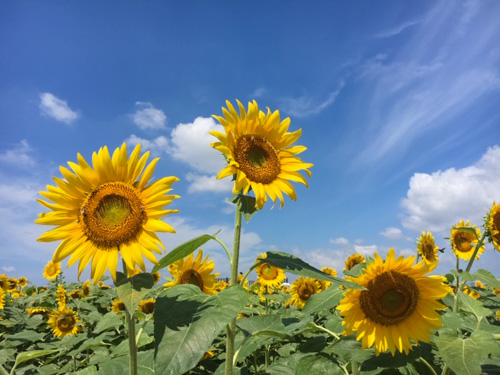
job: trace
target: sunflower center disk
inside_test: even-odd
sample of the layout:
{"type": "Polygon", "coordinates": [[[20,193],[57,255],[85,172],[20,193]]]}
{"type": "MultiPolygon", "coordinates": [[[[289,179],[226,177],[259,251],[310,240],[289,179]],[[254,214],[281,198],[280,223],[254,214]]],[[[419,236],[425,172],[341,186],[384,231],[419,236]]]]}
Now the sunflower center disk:
{"type": "Polygon", "coordinates": [[[276,150],[271,143],[262,137],[251,135],[244,135],[238,139],[235,150],[235,159],[240,166],[240,168],[251,181],[266,184],[272,183],[277,177],[281,171],[279,158],[276,150]]]}
{"type": "Polygon", "coordinates": [[[298,291],[298,293],[301,299],[303,300],[307,300],[310,298],[314,291],[307,285],[301,285],[298,291]]]}
{"type": "Polygon", "coordinates": [[[197,272],[193,270],[188,270],[182,274],[180,282],[182,284],[190,284],[198,286],[203,292],[203,290],[204,285],[202,276],[197,272]]]}
{"type": "Polygon", "coordinates": [[[429,244],[427,244],[423,246],[424,251],[424,255],[426,259],[432,259],[434,254],[434,248],[429,244]]]}
{"type": "Polygon", "coordinates": [[[82,206],[80,218],[84,231],[88,238],[98,246],[109,248],[115,247],[128,242],[137,238],[140,233],[147,218],[141,201],[137,191],[133,186],[122,182],[103,183],[89,195],[82,206]]]}
{"type": "MultiPolygon", "coordinates": [[[[499,230],[500,228],[500,211],[498,211],[493,217],[493,229],[499,230]]],[[[493,237],[498,241],[500,242],[500,232],[499,232],[495,234],[492,233],[493,237]]]]}
{"type": "Polygon", "coordinates": [[[261,269],[262,277],[267,280],[272,280],[276,279],[278,273],[276,269],[276,268],[271,265],[267,264],[265,264],[261,269]]]}
{"type": "Polygon", "coordinates": [[[57,324],[58,327],[61,332],[66,332],[71,331],[75,323],[75,320],[73,316],[71,315],[69,316],[64,316],[58,319],[57,324]]]}
{"type": "Polygon", "coordinates": [[[459,233],[455,238],[455,244],[458,251],[467,253],[467,252],[471,251],[472,247],[471,242],[474,240],[465,233],[459,233]]]}
{"type": "Polygon", "coordinates": [[[419,291],[415,281],[408,276],[394,271],[387,271],[377,276],[367,284],[367,290],[362,291],[360,298],[361,308],[367,317],[368,317],[376,323],[388,326],[399,324],[410,316],[416,308],[419,296],[419,291]]]}

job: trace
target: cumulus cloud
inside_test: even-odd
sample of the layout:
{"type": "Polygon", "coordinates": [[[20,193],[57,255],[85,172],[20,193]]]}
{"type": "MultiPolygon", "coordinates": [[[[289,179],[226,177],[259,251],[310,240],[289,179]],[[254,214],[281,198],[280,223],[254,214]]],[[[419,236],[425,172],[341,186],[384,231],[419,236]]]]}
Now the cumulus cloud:
{"type": "Polygon", "coordinates": [[[188,173],[186,176],[186,179],[190,184],[188,188],[188,193],[207,192],[220,193],[231,192],[232,190],[233,183],[231,179],[217,180],[215,175],[200,175],[192,173],[188,173]]]}
{"type": "Polygon", "coordinates": [[[385,231],[380,232],[380,234],[388,239],[399,239],[403,237],[403,235],[402,231],[398,228],[393,227],[389,227],[384,230],[385,231]]]}
{"type": "Polygon", "coordinates": [[[6,151],[0,153],[0,162],[9,165],[15,165],[17,169],[18,167],[25,168],[29,168],[33,167],[37,164],[31,155],[33,150],[26,140],[21,140],[19,144],[15,145],[12,149],[4,150],[6,151]]]}
{"type": "Polygon", "coordinates": [[[54,95],[46,92],[40,94],[40,103],[39,107],[43,115],[51,117],[58,121],[63,122],[70,125],[73,121],[77,120],[80,116],[77,112],[74,111],[68,106],[67,101],[62,100],[58,98],[54,95]]]}
{"type": "Polygon", "coordinates": [[[156,130],[165,129],[167,118],[165,114],[162,110],[155,108],[151,103],[147,102],[138,102],[134,103],[139,107],[135,113],[130,116],[135,124],[142,130],[156,130]]]}
{"type": "Polygon", "coordinates": [[[169,149],[169,140],[164,136],[160,136],[156,138],[150,140],[138,137],[134,133],[130,137],[125,140],[126,144],[134,147],[140,143],[141,145],[141,150],[144,152],[149,150],[153,156],[158,156],[163,153],[167,153],[169,149]]]}
{"type": "Polygon", "coordinates": [[[470,219],[473,224],[481,225],[483,217],[494,201],[500,201],[500,150],[499,146],[490,147],[476,164],[460,169],[451,168],[444,171],[438,171],[431,174],[421,173],[415,173],[410,180],[410,187],[407,193],[407,197],[402,200],[401,205],[404,210],[402,223],[404,227],[416,230],[445,231],[462,219],[470,219]]]}
{"type": "Polygon", "coordinates": [[[14,272],[16,270],[15,267],[11,266],[2,266],[2,270],[5,272],[14,272]]]}

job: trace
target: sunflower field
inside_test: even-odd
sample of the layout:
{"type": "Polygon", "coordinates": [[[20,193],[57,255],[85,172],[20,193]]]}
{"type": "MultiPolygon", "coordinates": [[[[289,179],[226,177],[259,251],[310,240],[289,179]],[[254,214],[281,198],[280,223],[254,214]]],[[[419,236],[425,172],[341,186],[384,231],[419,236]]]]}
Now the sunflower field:
{"type": "Polygon", "coordinates": [[[404,257],[391,249],[386,256],[353,254],[346,259],[343,271],[326,266],[319,269],[288,253],[269,251],[259,255],[250,269],[238,269],[241,230],[246,221],[257,220],[260,209],[297,198],[292,182],[307,185],[313,165],[298,157],[307,147],[295,145],[302,131],[289,132],[290,118],[281,121],[279,111],[261,111],[254,100],[246,108],[238,101],[238,111],[228,100],[221,116],[214,115],[221,125],[221,132],[215,132],[212,147],[222,153],[228,164],[217,177],[234,179],[232,202],[235,210],[234,243],[230,247],[213,233],[201,235],[167,252],[157,232],[175,234],[175,229],[162,219],[179,211],[167,207],[180,197],[170,193],[177,177],[152,178],[158,158],[148,164],[149,152],[142,154],[140,144],[129,154],[125,143],[111,154],[106,146],[93,153],[91,165],[78,153],[77,161],[60,168],[63,178],[54,177],[55,185],[40,193],[44,210],[35,221],[39,224],[53,226],[39,238],[41,242],[59,242],[43,273],[48,282],[46,286],[35,286],[26,279],[0,275],[0,374],[110,374],[195,374],[346,375],[350,374],[463,375],[500,374],[500,281],[490,271],[478,267],[487,242],[500,253],[500,206],[493,201],[481,225],[464,220],[450,226],[449,248],[439,249],[431,232],[423,232],[416,242],[414,255],[404,257]],[[228,255],[231,279],[221,280],[209,255],[201,249],[210,241],[217,242],[228,255]],[[89,266],[92,278],[83,282],[67,282],[60,264],[67,258],[68,268],[78,262],[78,275],[89,266]],[[456,268],[441,276],[433,273],[444,250],[456,256],[456,268]],[[248,281],[253,270],[257,280],[248,281]]]}

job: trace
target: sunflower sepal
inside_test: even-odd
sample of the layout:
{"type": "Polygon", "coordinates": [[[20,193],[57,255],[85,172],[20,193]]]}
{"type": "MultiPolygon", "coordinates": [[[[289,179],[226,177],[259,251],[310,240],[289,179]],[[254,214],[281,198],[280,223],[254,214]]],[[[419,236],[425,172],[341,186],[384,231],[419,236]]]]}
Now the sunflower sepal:
{"type": "Polygon", "coordinates": [[[115,284],[117,294],[119,299],[122,300],[128,312],[132,315],[145,295],[146,296],[154,285],[154,279],[152,274],[148,273],[140,273],[129,278],[127,278],[125,274],[121,272],[117,272],[115,284]]]}
{"type": "Polygon", "coordinates": [[[244,218],[247,224],[249,223],[253,215],[259,211],[256,205],[256,198],[251,196],[241,194],[237,194],[232,198],[228,201],[237,205],[244,218]]]}

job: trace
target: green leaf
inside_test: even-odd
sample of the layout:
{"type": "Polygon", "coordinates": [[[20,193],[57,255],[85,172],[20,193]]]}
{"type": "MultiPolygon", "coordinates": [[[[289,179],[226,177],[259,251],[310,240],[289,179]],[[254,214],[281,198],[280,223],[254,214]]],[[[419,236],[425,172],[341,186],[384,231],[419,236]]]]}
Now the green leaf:
{"type": "Polygon", "coordinates": [[[265,315],[263,316],[257,316],[246,318],[242,318],[238,319],[236,323],[239,328],[244,331],[246,335],[251,335],[268,334],[273,333],[278,336],[282,337],[287,336],[287,332],[283,323],[280,316],[276,315],[265,315]]]}
{"type": "Polygon", "coordinates": [[[447,330],[441,330],[438,337],[435,337],[434,341],[439,349],[439,354],[447,365],[458,375],[476,375],[481,373],[481,364],[492,354],[497,354],[500,350],[500,348],[492,334],[481,331],[473,332],[470,337],[464,339],[456,336],[456,331],[445,329],[447,330]]]}
{"type": "MultiPolygon", "coordinates": [[[[113,358],[99,365],[100,369],[100,373],[108,375],[122,375],[129,374],[129,356],[121,356],[119,357],[113,358]]],[[[138,367],[137,365],[138,374],[143,375],[153,375],[155,374],[153,366],[153,358],[154,354],[152,350],[145,352],[138,352],[138,367]]]]}
{"type": "Polygon", "coordinates": [[[235,203],[238,207],[244,218],[248,224],[251,218],[258,210],[256,207],[256,198],[249,196],[239,194],[230,199],[230,202],[235,203]]]}
{"type": "Polygon", "coordinates": [[[353,289],[363,289],[360,285],[329,275],[313,267],[299,258],[287,253],[281,252],[273,252],[267,252],[267,257],[261,260],[261,263],[268,263],[285,271],[294,274],[324,280],[344,286],[353,289]]]}
{"type": "Polygon", "coordinates": [[[102,316],[102,317],[97,324],[93,331],[94,335],[104,331],[109,330],[113,330],[123,325],[124,324],[122,319],[116,312],[112,311],[111,311],[102,316]]]}
{"type": "Polygon", "coordinates": [[[495,277],[492,273],[488,271],[483,269],[479,269],[474,275],[476,279],[480,280],[482,282],[487,286],[493,288],[500,288],[500,280],[495,277]]]}
{"type": "Polygon", "coordinates": [[[475,315],[478,321],[481,321],[485,317],[493,313],[492,311],[484,307],[481,302],[467,295],[460,291],[458,295],[459,303],[460,308],[464,311],[471,313],[475,315]]]}
{"type": "Polygon", "coordinates": [[[123,302],[129,313],[133,314],[142,299],[150,290],[154,285],[154,281],[153,276],[149,273],[141,273],[127,279],[122,279],[118,280],[118,274],[117,277],[117,282],[116,291],[119,297],[123,302]]]}
{"type": "Polygon", "coordinates": [[[154,266],[151,272],[153,273],[158,271],[183,258],[190,254],[210,240],[215,238],[214,236],[206,234],[200,236],[190,240],[179,246],[175,248],[171,251],[165,256],[159,260],[158,264],[154,266]]]}
{"type": "Polygon", "coordinates": [[[298,361],[295,371],[295,374],[322,375],[340,375],[345,373],[342,370],[335,362],[328,358],[324,356],[315,354],[316,355],[309,355],[302,358],[298,361]]]}
{"type": "Polygon", "coordinates": [[[20,364],[36,358],[44,356],[55,353],[59,351],[59,349],[56,349],[52,350],[37,350],[25,352],[22,352],[17,355],[15,363],[13,368],[15,368],[20,364]]]}
{"type": "Polygon", "coordinates": [[[238,285],[232,286],[213,296],[204,294],[197,286],[185,284],[176,286],[165,291],[157,298],[154,313],[155,359],[155,369],[157,373],[166,374],[182,374],[195,367],[204,354],[208,351],[215,338],[224,330],[227,324],[233,320],[244,307],[249,297],[248,292],[238,285]]]}
{"type": "Polygon", "coordinates": [[[45,335],[44,333],[32,331],[31,330],[27,330],[25,331],[19,332],[11,335],[7,335],[5,336],[8,340],[9,341],[16,341],[29,342],[33,343],[43,339],[45,335]]]}
{"type": "Polygon", "coordinates": [[[74,372],[71,372],[66,375],[98,375],[98,371],[96,366],[92,366],[85,368],[85,369],[74,372]]]}
{"type": "Polygon", "coordinates": [[[302,310],[304,313],[308,314],[320,311],[326,309],[335,308],[339,303],[344,290],[331,286],[323,291],[317,294],[312,295],[307,302],[302,310]]]}

